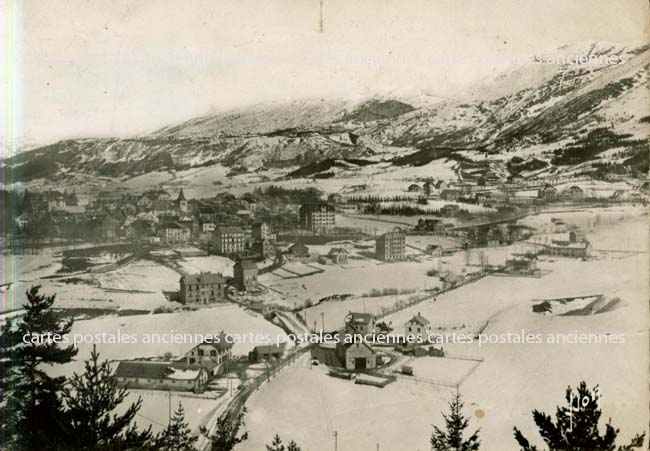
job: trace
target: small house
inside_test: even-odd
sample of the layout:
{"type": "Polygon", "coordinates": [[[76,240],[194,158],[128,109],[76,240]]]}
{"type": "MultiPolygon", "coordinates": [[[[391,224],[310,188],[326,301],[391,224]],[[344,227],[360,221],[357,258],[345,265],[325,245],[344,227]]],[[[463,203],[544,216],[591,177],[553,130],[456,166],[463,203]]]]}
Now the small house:
{"type": "Polygon", "coordinates": [[[557,200],[558,196],[558,190],[554,186],[547,184],[543,187],[543,188],[538,191],[538,198],[542,199],[545,201],[553,201],[557,200]]]}
{"type": "Polygon", "coordinates": [[[242,291],[247,291],[257,287],[258,267],[252,260],[239,260],[235,265],[233,270],[235,287],[242,291]]]}
{"type": "Polygon", "coordinates": [[[460,206],[456,204],[445,204],[440,210],[441,215],[448,217],[452,217],[457,216],[460,212],[460,206]]]}
{"type": "Polygon", "coordinates": [[[274,359],[278,360],[282,357],[283,351],[283,347],[276,345],[257,345],[253,350],[249,352],[248,357],[249,361],[253,363],[257,363],[274,359]]]}
{"type": "Polygon", "coordinates": [[[429,321],[425,318],[419,313],[405,323],[405,336],[414,338],[419,343],[423,343],[427,341],[429,336],[431,333],[431,326],[429,321]]]}
{"type": "Polygon", "coordinates": [[[309,248],[304,244],[300,242],[298,242],[289,247],[288,251],[289,253],[292,257],[301,259],[302,258],[308,258],[310,254],[309,253],[309,248]]]}
{"type": "Polygon", "coordinates": [[[544,248],[544,253],[549,255],[556,256],[579,258],[586,258],[590,256],[591,252],[591,245],[589,241],[585,240],[580,242],[560,241],[553,241],[552,244],[548,245],[544,248]]]}
{"type": "Polygon", "coordinates": [[[443,189],[440,193],[440,197],[445,200],[450,201],[457,201],[461,194],[459,190],[455,189],[443,189]]]}
{"type": "Polygon", "coordinates": [[[376,333],[376,320],[373,315],[366,313],[349,312],[345,319],[346,333],[353,334],[367,335],[376,333]]]}
{"type": "Polygon", "coordinates": [[[443,254],[443,250],[442,246],[433,244],[429,244],[426,249],[428,254],[434,257],[441,257],[443,254]]]}
{"type": "Polygon", "coordinates": [[[210,376],[215,376],[221,373],[225,365],[232,360],[232,351],[233,343],[229,342],[226,335],[223,333],[213,339],[204,341],[187,352],[183,358],[183,361],[188,369],[192,369],[205,368],[210,376]]]}
{"type": "Polygon", "coordinates": [[[336,248],[332,248],[328,254],[334,264],[346,264],[348,260],[348,253],[346,249],[342,248],[334,247],[336,248]]]}
{"type": "Polygon", "coordinates": [[[366,343],[356,343],[340,344],[338,347],[339,353],[341,353],[343,358],[342,359],[345,365],[345,369],[350,371],[361,370],[375,369],[377,365],[377,355],[373,348],[366,343]]]}

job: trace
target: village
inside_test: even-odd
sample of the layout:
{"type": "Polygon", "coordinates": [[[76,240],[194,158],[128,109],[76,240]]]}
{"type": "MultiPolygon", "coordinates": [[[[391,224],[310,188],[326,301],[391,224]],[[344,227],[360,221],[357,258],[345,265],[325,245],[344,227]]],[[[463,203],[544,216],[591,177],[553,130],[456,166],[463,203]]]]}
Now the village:
{"type": "MultiPolygon", "coordinates": [[[[72,333],[82,353],[63,373],[76,371],[93,344],[113,363],[118,383],[144,399],[141,420],[157,429],[172,412],[162,406],[173,398],[183,402],[194,430],[213,427],[219,413],[237,411],[249,402],[264,404],[272,386],[307,370],[341,382],[385,390],[432,390],[427,396],[472,385],[472,375],[491,364],[485,347],[475,348],[479,337],[493,326],[497,316],[513,308],[524,309],[531,318],[595,314],[616,310],[624,301],[603,287],[570,288],[550,281],[567,276],[563,272],[611,262],[610,258],[643,259],[632,242],[625,246],[606,234],[629,221],[636,224],[648,200],[648,181],[606,181],[548,180],[541,184],[512,177],[503,182],[482,177],[472,182],[426,180],[404,184],[403,192],[382,192],[357,185],[329,195],[314,189],[265,188],[236,196],[221,193],[212,198],[189,199],[181,188],[175,192],[161,187],[140,194],[88,196],[66,191],[25,191],[13,239],[22,243],[21,278],[2,288],[17,295],[36,282],[60,297],[59,309],[77,320],[72,333]],[[92,339],[95,331],[134,335],[134,344],[97,343],[92,339]],[[506,300],[498,297],[502,287],[516,284],[535,301],[526,308],[509,293],[506,300]],[[147,342],[141,336],[169,333],[192,336],[187,340],[147,342]],[[475,303],[489,285],[493,302],[475,303]]],[[[260,419],[244,449],[253,449],[269,439],[254,432],[260,419]]],[[[21,316],[19,307],[3,316],[21,316]]]]}

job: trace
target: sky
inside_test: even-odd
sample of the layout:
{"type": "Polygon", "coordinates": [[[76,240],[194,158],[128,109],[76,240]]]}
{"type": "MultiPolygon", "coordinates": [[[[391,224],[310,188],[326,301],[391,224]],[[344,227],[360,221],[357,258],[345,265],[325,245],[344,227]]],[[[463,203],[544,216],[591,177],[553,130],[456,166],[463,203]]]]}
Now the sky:
{"type": "Polygon", "coordinates": [[[473,84],[502,69],[506,58],[551,50],[564,44],[597,41],[640,43],[648,40],[648,0],[323,0],[323,32],[319,31],[319,0],[223,0],[195,1],[141,0],[59,0],[16,2],[1,0],[5,22],[2,33],[5,56],[2,74],[4,112],[14,90],[14,133],[26,142],[42,144],[66,138],[140,135],[199,116],[253,104],[308,98],[361,97],[384,93],[409,94],[422,92],[441,97],[454,97],[473,84]],[[15,22],[13,27],[6,25],[10,12],[15,22]]]}

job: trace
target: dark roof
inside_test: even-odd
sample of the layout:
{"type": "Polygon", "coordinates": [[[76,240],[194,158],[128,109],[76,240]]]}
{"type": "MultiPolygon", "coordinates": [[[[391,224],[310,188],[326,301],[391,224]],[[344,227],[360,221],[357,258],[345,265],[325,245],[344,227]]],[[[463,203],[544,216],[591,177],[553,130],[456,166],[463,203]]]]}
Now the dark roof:
{"type": "Polygon", "coordinates": [[[208,205],[200,205],[196,208],[199,213],[210,214],[215,214],[219,212],[218,208],[214,206],[208,205]]]}
{"type": "Polygon", "coordinates": [[[368,349],[372,354],[376,354],[376,351],[368,344],[366,342],[356,343],[350,342],[352,343],[343,343],[342,345],[343,347],[346,351],[351,347],[355,345],[360,345],[368,349]]]}
{"type": "Polygon", "coordinates": [[[239,260],[236,264],[235,266],[239,265],[242,269],[258,269],[256,263],[251,260],[239,260]]]}
{"type": "Polygon", "coordinates": [[[259,354],[273,354],[282,353],[283,350],[281,346],[276,345],[257,345],[253,350],[253,352],[255,352],[259,354]]]}
{"type": "Polygon", "coordinates": [[[201,273],[199,274],[191,274],[185,275],[181,277],[181,283],[188,284],[214,284],[225,283],[225,280],[222,274],[216,273],[201,273]]]}
{"type": "Polygon", "coordinates": [[[219,233],[220,234],[243,234],[244,230],[239,227],[235,226],[224,226],[222,227],[217,227],[215,231],[219,233]]]}
{"type": "Polygon", "coordinates": [[[401,231],[396,230],[394,231],[387,232],[377,238],[378,240],[380,239],[384,239],[387,237],[392,237],[390,238],[397,236],[405,236],[405,233],[401,231]]]}
{"type": "Polygon", "coordinates": [[[138,361],[121,361],[118,366],[115,373],[116,377],[138,378],[159,379],[164,379],[171,371],[169,363],[162,363],[138,361]]]}
{"type": "MultiPolygon", "coordinates": [[[[229,342],[226,337],[229,336],[222,332],[218,337],[214,337],[214,339],[210,340],[205,340],[200,344],[204,345],[208,345],[219,351],[224,351],[232,348],[234,343],[229,342]]],[[[198,346],[198,345],[194,347],[196,348],[198,346]]]]}
{"type": "Polygon", "coordinates": [[[369,324],[372,319],[373,317],[374,316],[368,313],[352,313],[352,312],[348,314],[347,322],[349,323],[362,324],[369,324]]]}
{"type": "Polygon", "coordinates": [[[425,326],[431,323],[428,320],[418,313],[417,315],[416,315],[407,322],[414,322],[420,324],[421,326],[425,326]]]}
{"type": "Polygon", "coordinates": [[[335,207],[330,204],[326,202],[318,202],[316,203],[311,203],[302,205],[300,208],[301,211],[311,211],[319,209],[326,209],[330,211],[335,211],[335,207]]]}
{"type": "Polygon", "coordinates": [[[183,189],[181,188],[178,196],[177,201],[181,201],[186,200],[183,192],[183,189]]]}

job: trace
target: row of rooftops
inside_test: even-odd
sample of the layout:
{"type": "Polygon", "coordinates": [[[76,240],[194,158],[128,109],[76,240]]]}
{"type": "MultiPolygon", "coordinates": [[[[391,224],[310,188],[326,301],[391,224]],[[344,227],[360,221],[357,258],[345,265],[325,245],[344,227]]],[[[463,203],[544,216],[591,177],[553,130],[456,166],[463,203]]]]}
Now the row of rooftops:
{"type": "MultiPolygon", "coordinates": [[[[202,272],[204,273],[181,275],[180,282],[185,285],[217,284],[224,283],[226,280],[221,273],[202,272]]],[[[258,270],[257,264],[253,261],[248,259],[237,260],[234,266],[235,268],[239,267],[243,270],[258,270]]]]}
{"type": "MultiPolygon", "coordinates": [[[[365,325],[369,324],[375,319],[374,315],[369,313],[353,312],[350,311],[346,318],[346,324],[350,324],[365,325]]],[[[422,316],[419,311],[414,317],[407,322],[414,322],[424,326],[431,324],[427,319],[422,316]]]]}
{"type": "MultiPolygon", "coordinates": [[[[204,362],[188,366],[184,359],[170,362],[130,361],[120,361],[116,370],[115,376],[121,378],[135,378],[161,380],[169,379],[182,380],[193,380],[198,376],[200,367],[202,367],[210,371],[216,362],[212,365],[208,362],[204,362]]],[[[228,352],[234,345],[226,339],[227,335],[222,332],[217,340],[204,341],[190,349],[186,355],[198,347],[209,346],[221,353],[228,352]]],[[[275,355],[283,353],[283,347],[275,344],[269,344],[265,345],[258,345],[252,350],[259,355],[275,355]]]]}

